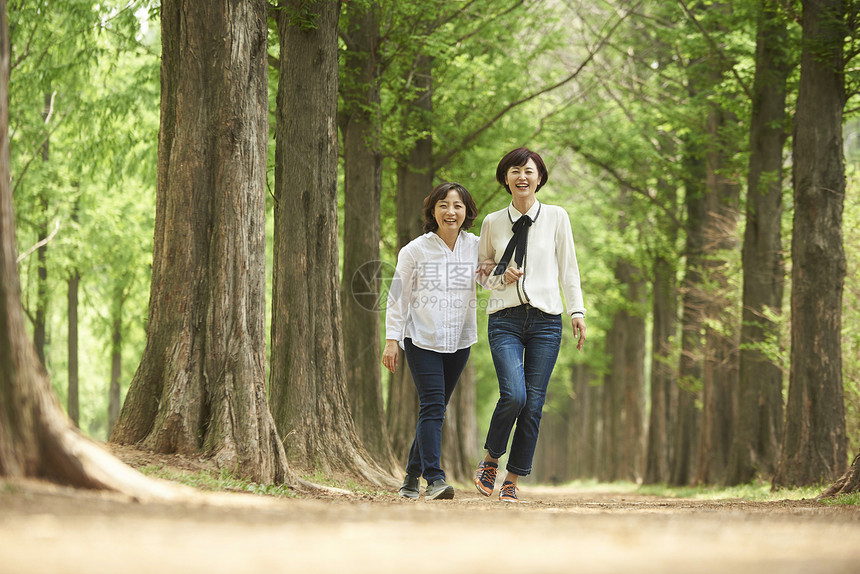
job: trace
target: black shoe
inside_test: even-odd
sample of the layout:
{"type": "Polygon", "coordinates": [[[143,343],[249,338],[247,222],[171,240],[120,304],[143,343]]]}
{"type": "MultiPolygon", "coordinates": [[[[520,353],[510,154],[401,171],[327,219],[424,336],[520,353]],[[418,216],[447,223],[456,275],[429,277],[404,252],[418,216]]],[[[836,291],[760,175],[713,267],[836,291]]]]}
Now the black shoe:
{"type": "Polygon", "coordinates": [[[429,500],[450,499],[454,499],[454,487],[446,483],[444,479],[438,479],[427,485],[425,492],[425,498],[429,500]]]}
{"type": "Polygon", "coordinates": [[[407,474],[399,491],[399,496],[404,498],[413,499],[418,499],[419,497],[420,479],[417,477],[413,477],[407,474]]]}

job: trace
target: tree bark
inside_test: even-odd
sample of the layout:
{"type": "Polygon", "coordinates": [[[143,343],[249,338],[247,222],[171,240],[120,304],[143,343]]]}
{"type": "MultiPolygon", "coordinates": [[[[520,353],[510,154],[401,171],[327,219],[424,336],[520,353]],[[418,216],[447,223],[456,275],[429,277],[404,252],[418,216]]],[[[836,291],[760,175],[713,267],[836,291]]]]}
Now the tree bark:
{"type": "Polygon", "coordinates": [[[791,366],[785,431],[781,457],[773,483],[773,487],[809,485],[834,481],[847,470],[847,452],[842,373],[841,333],[842,296],[846,265],[842,237],[842,217],[845,189],[842,129],[843,110],[845,102],[844,53],[846,32],[843,0],[803,1],[801,72],[795,119],[792,159],[795,210],[792,235],[791,366]]]}
{"type": "Polygon", "coordinates": [[[788,40],[787,27],[775,0],[761,0],[757,28],[756,66],[751,117],[747,207],[743,249],[743,296],[741,338],[739,361],[738,419],[726,482],[732,486],[749,482],[759,474],[772,478],[776,466],[783,429],[782,366],[769,357],[764,348],[779,342],[779,325],[769,318],[768,313],[781,314],[785,273],[781,240],[783,150],[786,137],[785,129],[787,81],[791,66],[786,47],[788,40]]]}
{"type": "Polygon", "coordinates": [[[162,90],[155,234],[147,344],[111,439],[124,444],[137,443],[161,453],[203,454],[212,457],[219,466],[261,483],[281,482],[289,477],[284,452],[267,405],[265,386],[265,197],[268,114],[266,51],[268,6],[264,0],[233,0],[217,3],[165,0],[162,4],[162,90]]]}
{"type": "Polygon", "coordinates": [[[346,41],[344,80],[341,89],[344,108],[340,121],[343,143],[344,177],[344,252],[341,288],[346,376],[350,407],[359,436],[372,457],[385,467],[394,469],[397,465],[391,450],[384,411],[380,362],[380,329],[379,324],[381,280],[380,254],[381,226],[382,155],[380,146],[379,23],[379,5],[375,2],[367,6],[359,3],[348,3],[345,8],[348,23],[344,34],[346,41]]]}
{"type": "MultiPolygon", "coordinates": [[[[417,72],[415,81],[420,93],[412,104],[414,113],[408,114],[408,125],[403,129],[416,130],[426,129],[426,135],[420,138],[406,156],[400,159],[397,174],[397,230],[398,250],[423,233],[423,220],[422,211],[424,198],[432,191],[434,175],[432,165],[432,137],[429,131],[426,115],[432,110],[432,62],[427,56],[418,56],[416,66],[417,72]]],[[[389,380],[389,387],[387,419],[392,448],[397,458],[404,466],[416,431],[418,408],[417,393],[402,350],[398,358],[398,365],[404,365],[389,380]]]]}
{"type": "Polygon", "coordinates": [[[860,492],[860,453],[854,459],[851,465],[845,473],[833,484],[820,494],[818,498],[826,498],[855,493],[860,492]]]}
{"type": "Polygon", "coordinates": [[[108,423],[108,436],[112,433],[114,427],[120,411],[121,397],[122,348],[122,310],[124,305],[125,295],[122,289],[118,289],[113,302],[113,312],[111,344],[111,372],[109,388],[108,423]]]}
{"type": "Polygon", "coordinates": [[[349,406],[346,387],[338,277],[337,174],[338,149],[336,127],[338,76],[337,31],[340,2],[326,0],[307,7],[297,0],[280,3],[278,30],[281,48],[276,117],[275,217],[272,328],[272,367],[269,390],[273,411],[291,463],[310,472],[342,472],[381,484],[389,478],[370,458],[357,434],[349,406]]]}

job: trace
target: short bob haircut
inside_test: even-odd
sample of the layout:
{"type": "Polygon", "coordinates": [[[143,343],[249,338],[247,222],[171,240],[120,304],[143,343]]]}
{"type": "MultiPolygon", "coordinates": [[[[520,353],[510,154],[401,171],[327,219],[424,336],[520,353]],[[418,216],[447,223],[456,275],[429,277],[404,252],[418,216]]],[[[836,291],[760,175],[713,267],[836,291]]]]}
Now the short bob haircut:
{"type": "Polygon", "coordinates": [[[476,205],[472,197],[465,187],[457,183],[451,182],[446,182],[439,185],[425,198],[423,207],[424,223],[424,232],[435,232],[439,227],[434,215],[435,207],[437,203],[447,197],[448,193],[453,189],[459,193],[460,197],[466,208],[466,214],[464,222],[459,230],[469,229],[472,225],[478,214],[476,205]]]}
{"type": "Polygon", "coordinates": [[[548,171],[544,162],[539,154],[524,147],[513,150],[506,154],[500,161],[497,167],[496,174],[497,181],[511,194],[511,191],[506,182],[506,175],[508,170],[512,167],[518,167],[525,166],[529,159],[532,159],[536,165],[540,179],[535,192],[537,193],[548,180],[548,171]]]}

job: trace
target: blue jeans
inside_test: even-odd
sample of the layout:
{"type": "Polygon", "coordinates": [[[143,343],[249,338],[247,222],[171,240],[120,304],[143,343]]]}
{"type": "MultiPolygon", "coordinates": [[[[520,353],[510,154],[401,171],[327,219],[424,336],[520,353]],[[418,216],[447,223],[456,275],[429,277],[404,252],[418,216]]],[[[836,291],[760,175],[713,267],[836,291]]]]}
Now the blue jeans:
{"type": "Polygon", "coordinates": [[[419,398],[419,413],[415,437],[411,447],[406,468],[407,474],[413,477],[424,477],[429,483],[446,476],[440,464],[441,451],[442,427],[448,402],[469,357],[470,348],[461,349],[453,353],[441,353],[420,348],[414,345],[408,337],[404,342],[405,354],[419,398]]]}
{"type": "Polygon", "coordinates": [[[519,476],[527,476],[531,471],[547,386],[559,352],[562,334],[562,324],[561,315],[551,315],[529,305],[521,305],[516,307],[503,309],[490,315],[488,323],[488,339],[499,384],[500,396],[492,416],[484,447],[492,458],[499,458],[505,453],[510,435],[515,423],[516,427],[506,468],[510,472],[519,476]]]}

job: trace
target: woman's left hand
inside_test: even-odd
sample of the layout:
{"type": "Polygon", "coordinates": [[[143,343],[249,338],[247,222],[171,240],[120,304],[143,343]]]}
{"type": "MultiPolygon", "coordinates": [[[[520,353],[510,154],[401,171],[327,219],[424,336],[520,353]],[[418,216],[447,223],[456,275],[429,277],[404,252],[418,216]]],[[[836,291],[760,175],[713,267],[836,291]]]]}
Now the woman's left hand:
{"type": "Polygon", "coordinates": [[[479,264],[476,273],[478,276],[479,280],[483,280],[491,274],[496,267],[496,263],[494,259],[488,258],[479,264]]]}
{"type": "Polygon", "coordinates": [[[586,327],[584,319],[585,318],[577,317],[572,319],[572,324],[574,336],[578,336],[577,350],[581,350],[586,339],[586,327]]]}

